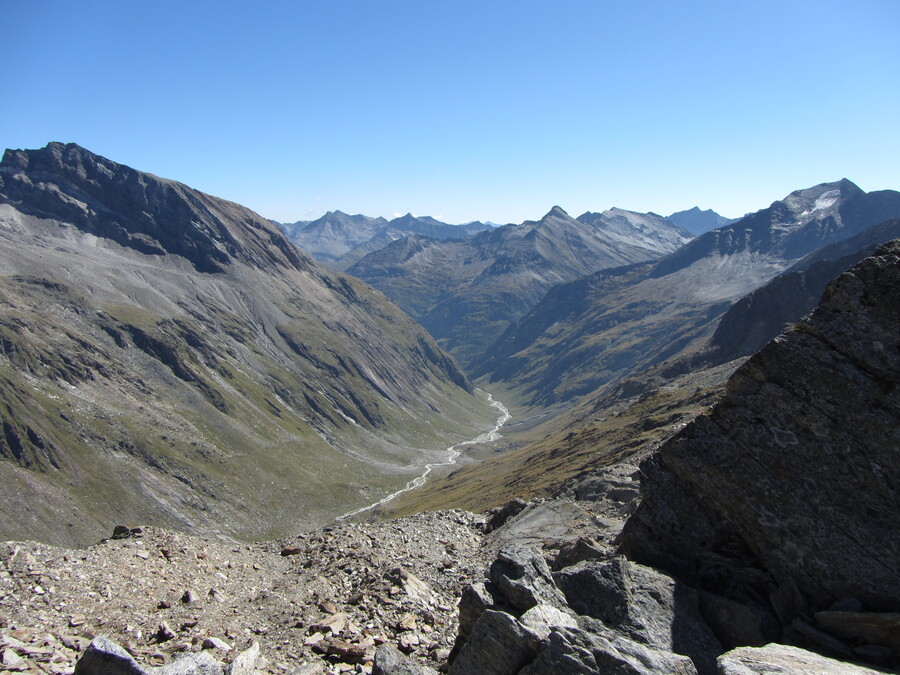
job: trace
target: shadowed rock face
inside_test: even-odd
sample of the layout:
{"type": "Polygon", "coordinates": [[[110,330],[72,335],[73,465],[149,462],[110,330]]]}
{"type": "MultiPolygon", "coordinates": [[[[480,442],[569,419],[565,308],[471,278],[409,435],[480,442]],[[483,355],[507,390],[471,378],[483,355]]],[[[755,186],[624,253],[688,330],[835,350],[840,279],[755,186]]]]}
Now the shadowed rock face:
{"type": "Polygon", "coordinates": [[[622,551],[636,560],[662,567],[699,586],[710,583],[703,573],[703,559],[743,542],[777,585],[793,580],[818,604],[853,596],[872,609],[900,610],[900,541],[894,535],[900,500],[900,463],[896,462],[900,439],[900,241],[895,240],[830,283],[816,312],[752,357],[729,381],[727,397],[707,416],[699,418],[642,465],[644,501],[623,531],[622,551]]]}
{"type": "Polygon", "coordinates": [[[710,342],[715,362],[722,362],[754,354],[785,329],[789,323],[797,320],[815,308],[827,284],[841,273],[875,252],[880,245],[900,235],[900,219],[894,219],[869,228],[849,239],[821,248],[766,285],[749,294],[734,304],[722,317],[710,342]]]}
{"type": "Polygon", "coordinates": [[[308,262],[282,235],[278,228],[245,207],[206,195],[177,182],[160,178],[108,160],[73,144],[51,143],[39,150],[7,150],[0,165],[0,187],[5,201],[25,213],[45,218],[57,218],[88,232],[149,255],[178,254],[188,259],[200,273],[222,272],[231,262],[236,261],[259,267],[273,266],[307,268],[308,262]]]}

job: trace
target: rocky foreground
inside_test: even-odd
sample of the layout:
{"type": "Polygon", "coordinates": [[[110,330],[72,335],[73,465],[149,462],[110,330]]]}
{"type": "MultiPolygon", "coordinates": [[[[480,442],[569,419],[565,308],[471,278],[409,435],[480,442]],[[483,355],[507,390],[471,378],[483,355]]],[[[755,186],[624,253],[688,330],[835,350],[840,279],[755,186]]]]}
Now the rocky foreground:
{"type": "Polygon", "coordinates": [[[777,672],[789,675],[886,673],[782,644],[725,650],[717,634],[730,620],[746,628],[747,614],[733,605],[729,616],[675,579],[616,554],[616,540],[637,502],[636,468],[625,464],[590,480],[590,498],[514,502],[481,516],[461,511],[433,512],[379,523],[341,523],[289,539],[253,544],[209,540],[155,528],[118,528],[113,537],[86,549],[65,549],[32,542],[5,542],[0,550],[0,672],[46,674],[215,675],[371,673],[389,675],[511,673],[610,673],[629,675],[718,673],[729,675],[777,672]]]}
{"type": "Polygon", "coordinates": [[[388,643],[436,667],[446,660],[457,633],[455,603],[465,585],[481,578],[487,559],[480,519],[463,511],[449,511],[376,524],[343,523],[291,539],[250,545],[202,539],[155,528],[123,529],[117,536],[86,549],[70,550],[33,543],[5,543],[0,548],[0,620],[2,624],[2,671],[67,674],[95,636],[105,636],[128,650],[141,665],[157,666],[171,663],[179,654],[210,650],[221,663],[231,663],[236,655],[258,643],[261,647],[255,670],[267,673],[302,672],[370,672],[376,646],[388,643]]]}

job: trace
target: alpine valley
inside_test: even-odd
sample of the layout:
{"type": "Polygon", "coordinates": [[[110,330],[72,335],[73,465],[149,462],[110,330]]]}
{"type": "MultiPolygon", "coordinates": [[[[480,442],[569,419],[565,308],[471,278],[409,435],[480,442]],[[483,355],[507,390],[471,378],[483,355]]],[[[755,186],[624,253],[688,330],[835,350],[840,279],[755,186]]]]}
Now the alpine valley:
{"type": "Polygon", "coordinates": [[[572,217],[557,205],[539,220],[501,226],[477,222],[457,226],[410,214],[393,220],[333,211],[314,221],[277,224],[241,206],[117,163],[73,144],[51,143],[41,150],[6,150],[0,168],[0,529],[0,564],[0,670],[39,673],[174,673],[607,674],[884,673],[900,665],[900,552],[897,526],[900,434],[900,192],[865,192],[847,179],[800,189],[739,220],[696,208],[665,216],[613,208],[572,217]]]}
{"type": "Polygon", "coordinates": [[[443,457],[446,447],[491,427],[497,414],[425,332],[377,292],[356,280],[324,269],[291,244],[275,226],[245,208],[106,160],[74,145],[49,144],[44,150],[7,152],[0,167],[0,253],[3,435],[0,444],[3,536],[73,543],[96,541],[118,521],[147,522],[201,533],[260,538],[299,526],[322,523],[408,482],[424,463],[443,457]]]}

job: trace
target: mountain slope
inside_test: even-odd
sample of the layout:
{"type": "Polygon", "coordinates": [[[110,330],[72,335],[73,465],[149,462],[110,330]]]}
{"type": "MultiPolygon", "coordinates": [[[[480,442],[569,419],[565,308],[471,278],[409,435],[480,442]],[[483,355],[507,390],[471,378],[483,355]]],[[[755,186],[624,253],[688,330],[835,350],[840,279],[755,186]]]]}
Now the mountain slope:
{"type": "Polygon", "coordinates": [[[492,426],[493,410],[474,394],[466,377],[424,331],[381,295],[354,279],[327,271],[295,249],[275,226],[243,207],[114,163],[76,146],[53,143],[41,150],[7,152],[0,167],[0,490],[4,538],[28,536],[75,543],[92,540],[118,522],[136,521],[202,532],[258,537],[330,518],[404,484],[426,462],[442,456],[449,439],[467,437],[492,426]]]}
{"type": "Polygon", "coordinates": [[[900,219],[894,219],[869,228],[851,238],[822,247],[799,261],[769,283],[747,295],[730,307],[719,322],[710,341],[711,352],[708,359],[716,363],[754,354],[785,329],[789,323],[799,320],[816,306],[828,283],[842,273],[874,252],[881,244],[900,236],[900,219]]]}
{"type": "Polygon", "coordinates": [[[485,376],[525,395],[534,404],[546,405],[589,393],[604,384],[705,344],[717,321],[733,302],[769,281],[800,258],[823,245],[849,237],[888,218],[900,216],[900,192],[886,191],[868,194],[846,180],[799,191],[738,222],[700,236],[657,262],[605,271],[553,288],[537,306],[508,330],[487,353],[480,366],[470,372],[476,377],[485,376]]]}
{"type": "Polygon", "coordinates": [[[478,364],[484,350],[515,320],[533,307],[550,287],[597,270],[656,258],[681,246],[688,238],[686,233],[654,216],[616,210],[605,214],[585,214],[585,221],[573,219],[559,207],[554,207],[543,219],[517,225],[508,225],[480,233],[460,241],[439,241],[419,236],[399,240],[365,258],[347,270],[383,291],[426,328],[440,344],[467,366],[478,364]]]}

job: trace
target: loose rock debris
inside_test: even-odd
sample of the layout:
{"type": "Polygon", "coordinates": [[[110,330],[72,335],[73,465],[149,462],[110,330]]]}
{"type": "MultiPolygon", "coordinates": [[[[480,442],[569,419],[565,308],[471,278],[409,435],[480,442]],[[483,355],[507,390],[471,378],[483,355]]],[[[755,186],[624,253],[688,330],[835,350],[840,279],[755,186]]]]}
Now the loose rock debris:
{"type": "Polygon", "coordinates": [[[255,544],[208,540],[154,528],[117,528],[114,537],[86,549],[70,550],[32,542],[0,543],[0,671],[67,675],[95,637],[101,636],[123,647],[142,667],[164,666],[189,653],[208,652],[226,667],[258,646],[253,667],[260,673],[371,673],[377,647],[387,645],[434,669],[445,663],[458,631],[456,602],[465,586],[482,578],[491,556],[483,547],[482,518],[463,511],[444,511],[377,523],[341,523],[289,539],[255,544]]]}

